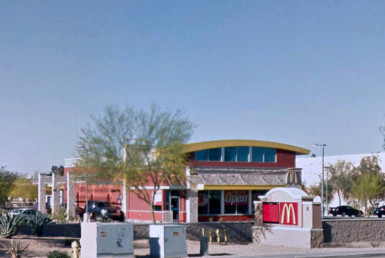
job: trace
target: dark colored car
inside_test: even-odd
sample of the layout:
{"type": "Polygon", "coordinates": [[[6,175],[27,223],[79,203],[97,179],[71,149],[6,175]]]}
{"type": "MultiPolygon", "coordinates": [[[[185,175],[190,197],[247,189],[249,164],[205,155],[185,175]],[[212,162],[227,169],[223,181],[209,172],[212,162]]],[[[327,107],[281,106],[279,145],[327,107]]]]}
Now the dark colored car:
{"type": "Polygon", "coordinates": [[[9,216],[14,216],[18,215],[24,218],[28,219],[33,217],[36,216],[36,210],[27,208],[20,208],[22,209],[18,209],[12,210],[9,214],[11,215],[9,216]]]}
{"type": "Polygon", "coordinates": [[[37,216],[41,216],[42,219],[47,223],[51,221],[51,219],[45,214],[43,214],[33,209],[24,208],[22,209],[16,209],[10,212],[10,216],[18,216],[22,217],[25,222],[29,220],[35,219],[37,216]]]}
{"type": "MultiPolygon", "coordinates": [[[[119,207],[113,206],[110,202],[102,201],[89,201],[88,204],[88,213],[93,216],[94,216],[94,219],[103,218],[109,218],[113,220],[124,221],[125,219],[124,213],[123,213],[119,207]]],[[[86,209],[86,207],[84,207],[84,212],[86,209]]]]}
{"type": "Polygon", "coordinates": [[[384,216],[385,214],[385,205],[383,206],[381,206],[375,209],[375,211],[373,213],[379,217],[377,218],[381,218],[383,214],[384,216]]]}
{"type": "Polygon", "coordinates": [[[355,216],[359,217],[363,216],[363,212],[352,207],[347,205],[341,205],[343,206],[338,206],[334,208],[330,208],[329,212],[334,216],[340,215],[343,216],[355,216]]]}

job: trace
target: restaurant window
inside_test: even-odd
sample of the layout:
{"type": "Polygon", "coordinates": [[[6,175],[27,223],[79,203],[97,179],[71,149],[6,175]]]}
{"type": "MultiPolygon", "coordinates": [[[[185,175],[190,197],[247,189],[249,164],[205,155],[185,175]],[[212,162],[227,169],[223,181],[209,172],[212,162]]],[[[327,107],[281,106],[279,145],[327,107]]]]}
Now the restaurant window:
{"type": "Polygon", "coordinates": [[[203,150],[199,151],[196,151],[195,154],[195,160],[198,161],[207,161],[208,159],[208,150],[203,150]]]}
{"type": "Polygon", "coordinates": [[[233,147],[215,148],[197,151],[195,151],[195,161],[214,161],[237,162],[261,162],[272,163],[276,162],[276,149],[272,148],[257,147],[241,146],[233,147]]]}
{"type": "Polygon", "coordinates": [[[251,148],[247,147],[238,147],[237,150],[237,161],[240,162],[247,162],[249,159],[249,149],[251,148]]]}
{"type": "Polygon", "coordinates": [[[263,162],[264,160],[264,148],[258,147],[252,147],[252,162],[263,162]]]}
{"type": "Polygon", "coordinates": [[[222,151],[222,149],[220,148],[213,148],[215,149],[211,149],[196,151],[195,154],[195,160],[198,161],[221,161],[222,151]]]}
{"type": "Polygon", "coordinates": [[[248,162],[249,156],[249,147],[226,147],[225,150],[225,154],[224,161],[237,162],[248,162]]]}
{"type": "Polygon", "coordinates": [[[276,162],[276,149],[270,148],[265,148],[265,158],[264,162],[276,162]]]}
{"type": "Polygon", "coordinates": [[[224,191],[224,200],[225,214],[248,214],[249,212],[248,206],[249,204],[249,194],[247,190],[243,190],[239,191],[235,190],[230,190],[228,191],[224,191]]]}
{"type": "Polygon", "coordinates": [[[209,161],[221,161],[222,149],[220,148],[217,148],[213,149],[209,149],[209,161]]]}
{"type": "Polygon", "coordinates": [[[199,191],[198,194],[198,214],[201,215],[216,214],[220,214],[221,212],[221,191],[199,191]]]}
{"type": "Polygon", "coordinates": [[[261,162],[272,163],[276,162],[276,149],[272,148],[254,147],[252,147],[252,162],[261,162]]]}
{"type": "Polygon", "coordinates": [[[225,150],[225,159],[223,160],[227,161],[234,162],[236,161],[237,153],[237,148],[235,147],[226,147],[225,150]]]}

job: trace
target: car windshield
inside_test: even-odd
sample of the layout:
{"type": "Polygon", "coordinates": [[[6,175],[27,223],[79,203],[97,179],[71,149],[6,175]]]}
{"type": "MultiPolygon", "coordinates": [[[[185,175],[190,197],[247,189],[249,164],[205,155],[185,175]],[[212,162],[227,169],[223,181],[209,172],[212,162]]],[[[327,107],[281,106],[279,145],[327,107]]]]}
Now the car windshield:
{"type": "Polygon", "coordinates": [[[96,206],[100,208],[106,207],[107,205],[107,203],[101,202],[100,203],[96,203],[96,206]]]}
{"type": "Polygon", "coordinates": [[[89,205],[90,207],[95,208],[102,208],[109,207],[110,205],[110,203],[108,202],[90,202],[89,205]]]}

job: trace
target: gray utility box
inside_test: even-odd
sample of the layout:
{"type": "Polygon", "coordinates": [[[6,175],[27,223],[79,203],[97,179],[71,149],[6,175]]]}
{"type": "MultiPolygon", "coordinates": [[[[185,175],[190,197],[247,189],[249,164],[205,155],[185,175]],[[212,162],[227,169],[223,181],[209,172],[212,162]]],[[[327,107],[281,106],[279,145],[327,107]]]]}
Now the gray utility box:
{"type": "Polygon", "coordinates": [[[133,234],[133,227],[132,223],[107,223],[87,222],[81,224],[81,237],[80,241],[81,249],[81,257],[84,258],[107,257],[116,257],[120,256],[125,257],[133,256],[134,250],[133,241],[134,243],[133,234]]]}
{"type": "Polygon", "coordinates": [[[150,253],[151,257],[187,257],[186,231],[186,227],[182,225],[149,225],[149,235],[150,253]]]}

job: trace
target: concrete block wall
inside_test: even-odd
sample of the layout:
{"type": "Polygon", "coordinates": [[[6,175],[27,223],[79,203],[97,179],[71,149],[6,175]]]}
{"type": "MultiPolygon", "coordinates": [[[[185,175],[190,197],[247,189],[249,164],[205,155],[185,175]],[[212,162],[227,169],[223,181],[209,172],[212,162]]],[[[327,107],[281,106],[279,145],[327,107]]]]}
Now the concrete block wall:
{"type": "MultiPolygon", "coordinates": [[[[324,238],[324,243],[329,243],[372,242],[385,242],[385,219],[345,219],[323,220],[324,238]]],[[[207,236],[210,229],[213,233],[213,241],[215,241],[215,230],[220,229],[221,237],[223,233],[223,229],[226,229],[229,242],[247,243],[252,242],[252,229],[254,222],[207,222],[203,223],[185,223],[187,232],[187,239],[194,240],[198,240],[201,235],[202,228],[205,228],[205,235],[207,236]]],[[[63,237],[69,237],[80,238],[80,224],[51,224],[47,225],[42,236],[63,237]]],[[[148,228],[149,224],[134,224],[134,239],[148,239],[148,228]]],[[[20,233],[25,234],[31,234],[30,230],[25,226],[20,229],[20,233]]],[[[318,241],[323,238],[314,236],[316,237],[311,241],[318,241]]]]}
{"type": "Polygon", "coordinates": [[[331,242],[336,243],[364,242],[380,242],[385,241],[385,219],[376,219],[372,218],[370,219],[341,219],[323,220],[324,238],[324,242],[329,243],[331,242]]]}

